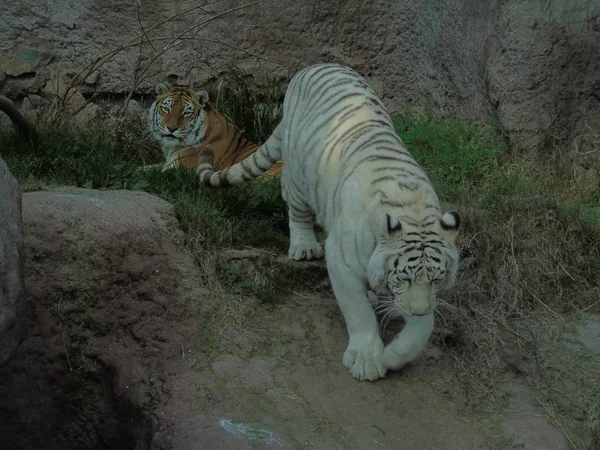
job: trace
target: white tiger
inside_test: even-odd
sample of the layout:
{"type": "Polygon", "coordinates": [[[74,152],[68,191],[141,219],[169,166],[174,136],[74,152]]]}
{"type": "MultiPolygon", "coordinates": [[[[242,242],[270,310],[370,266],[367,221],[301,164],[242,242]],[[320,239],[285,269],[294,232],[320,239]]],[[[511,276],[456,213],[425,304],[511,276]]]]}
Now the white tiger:
{"type": "Polygon", "coordinates": [[[325,245],[327,266],[333,290],[345,319],[349,340],[342,362],[358,380],[375,380],[385,376],[387,369],[397,369],[413,359],[423,350],[433,330],[436,292],[441,286],[452,287],[460,260],[455,242],[460,228],[460,217],[455,211],[441,214],[438,198],[427,176],[411,156],[396,133],[391,119],[384,105],[364,79],[350,68],[335,64],[320,64],[301,70],[292,78],[284,99],[282,120],[268,140],[258,151],[239,163],[221,171],[213,172],[211,150],[207,147],[201,157],[197,172],[203,183],[215,187],[234,185],[257,177],[282,157],[282,195],[288,206],[290,234],[289,257],[294,260],[320,258],[324,253],[313,231],[313,219],[327,231],[325,245]],[[406,326],[385,348],[379,333],[377,318],[369,299],[375,291],[383,303],[379,305],[389,316],[406,318],[406,326]]]}

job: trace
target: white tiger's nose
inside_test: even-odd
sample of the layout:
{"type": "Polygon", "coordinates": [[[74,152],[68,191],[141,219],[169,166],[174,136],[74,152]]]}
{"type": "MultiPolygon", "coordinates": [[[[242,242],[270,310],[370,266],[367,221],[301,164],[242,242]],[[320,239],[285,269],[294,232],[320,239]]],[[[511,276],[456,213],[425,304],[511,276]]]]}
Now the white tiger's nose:
{"type": "Polygon", "coordinates": [[[411,286],[409,294],[410,294],[410,299],[409,311],[414,315],[420,316],[427,314],[430,310],[431,305],[430,296],[430,290],[428,285],[423,283],[416,283],[411,286]]]}
{"type": "Polygon", "coordinates": [[[169,130],[168,131],[172,133],[176,131],[179,128],[176,126],[171,126],[167,125],[167,127],[165,127],[169,130]]]}
{"type": "Polygon", "coordinates": [[[410,311],[412,315],[417,316],[422,316],[428,313],[429,311],[429,307],[428,305],[424,305],[424,307],[414,308],[416,307],[411,306],[410,311]]]}

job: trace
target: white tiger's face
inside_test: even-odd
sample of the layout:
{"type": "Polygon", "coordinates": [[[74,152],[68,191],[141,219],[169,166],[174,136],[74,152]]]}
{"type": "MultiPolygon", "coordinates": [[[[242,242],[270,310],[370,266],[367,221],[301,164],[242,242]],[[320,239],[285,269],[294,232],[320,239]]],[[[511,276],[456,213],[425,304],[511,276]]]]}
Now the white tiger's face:
{"type": "Polygon", "coordinates": [[[204,91],[196,91],[184,88],[172,88],[161,82],[156,88],[157,98],[150,108],[148,118],[150,130],[156,139],[164,146],[192,145],[202,138],[204,131],[203,123],[205,117],[204,108],[208,100],[208,94],[204,91]]]}
{"type": "Polygon", "coordinates": [[[456,212],[448,212],[429,227],[418,229],[388,217],[387,221],[388,237],[379,244],[369,262],[369,282],[384,301],[380,307],[394,316],[405,315],[423,315],[431,313],[436,305],[436,295],[439,289],[451,287],[455,281],[459,258],[455,243],[460,225],[460,218],[456,212]]]}

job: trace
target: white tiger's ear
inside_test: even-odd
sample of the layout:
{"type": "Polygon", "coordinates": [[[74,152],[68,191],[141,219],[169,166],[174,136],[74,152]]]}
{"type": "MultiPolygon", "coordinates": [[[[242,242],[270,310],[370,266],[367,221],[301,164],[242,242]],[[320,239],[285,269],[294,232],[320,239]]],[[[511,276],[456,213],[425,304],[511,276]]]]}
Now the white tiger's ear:
{"type": "Polygon", "coordinates": [[[208,102],[209,96],[207,91],[203,90],[198,90],[195,95],[201,105],[203,106],[208,102]]]}
{"type": "Polygon", "coordinates": [[[160,82],[162,83],[158,83],[155,87],[155,92],[157,95],[161,95],[165,93],[170,90],[170,86],[168,84],[164,83],[160,82]]]}
{"type": "Polygon", "coordinates": [[[445,235],[450,239],[455,239],[458,234],[460,228],[461,222],[460,216],[457,212],[453,211],[448,211],[441,217],[439,222],[442,230],[445,235]]]}

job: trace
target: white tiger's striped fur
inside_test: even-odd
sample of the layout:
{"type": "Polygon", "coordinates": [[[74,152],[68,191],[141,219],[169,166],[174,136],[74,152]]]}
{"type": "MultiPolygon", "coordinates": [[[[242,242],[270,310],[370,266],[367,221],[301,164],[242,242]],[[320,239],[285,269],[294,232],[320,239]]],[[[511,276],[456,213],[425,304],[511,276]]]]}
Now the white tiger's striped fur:
{"type": "Polygon", "coordinates": [[[284,99],[282,121],[261,149],[240,163],[219,172],[212,171],[209,151],[200,162],[198,173],[204,183],[215,187],[232,185],[257,177],[279,159],[283,159],[282,194],[288,205],[290,234],[289,257],[296,260],[317,258],[323,255],[313,229],[313,217],[328,233],[325,245],[327,266],[333,289],[346,322],[349,344],[343,356],[343,363],[357,379],[372,380],[384,377],[387,370],[399,368],[416,357],[423,349],[433,330],[433,313],[437,288],[453,286],[459,261],[455,242],[460,226],[460,217],[455,211],[441,215],[438,198],[425,173],[410,155],[397,135],[388,112],[371,87],[352,69],[335,64],[321,64],[299,71],[291,81],[284,99]],[[385,318],[404,316],[407,324],[397,337],[384,348],[375,314],[369,299],[375,291],[383,301],[376,307],[385,313],[385,318]]]}

